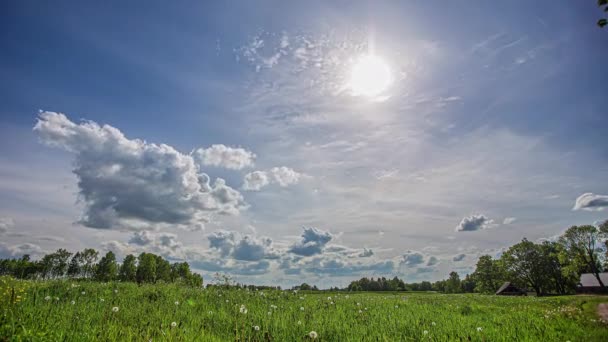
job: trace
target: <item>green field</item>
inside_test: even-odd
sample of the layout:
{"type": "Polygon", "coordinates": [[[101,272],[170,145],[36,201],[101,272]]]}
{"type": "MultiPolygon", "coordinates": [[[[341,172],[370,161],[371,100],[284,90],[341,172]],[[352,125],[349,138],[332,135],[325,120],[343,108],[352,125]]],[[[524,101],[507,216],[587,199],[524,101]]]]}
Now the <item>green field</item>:
{"type": "Polygon", "coordinates": [[[594,316],[596,305],[608,298],[588,296],[536,297],[505,297],[470,294],[450,295],[427,293],[295,293],[291,291],[258,291],[186,288],[175,285],[152,285],[138,286],[134,284],[57,281],[36,282],[9,280],[2,280],[2,310],[0,340],[64,341],[311,341],[310,331],[316,332],[316,341],[566,341],[608,341],[608,327],[594,316]]]}

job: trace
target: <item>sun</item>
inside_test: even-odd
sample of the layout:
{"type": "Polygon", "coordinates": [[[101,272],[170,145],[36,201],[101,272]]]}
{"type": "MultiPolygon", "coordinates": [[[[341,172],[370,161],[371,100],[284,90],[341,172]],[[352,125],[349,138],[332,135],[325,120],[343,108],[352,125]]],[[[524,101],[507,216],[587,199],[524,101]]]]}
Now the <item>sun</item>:
{"type": "Polygon", "coordinates": [[[387,63],[381,58],[372,54],[362,56],[356,61],[351,70],[350,79],[348,85],[354,96],[360,96],[375,97],[386,91],[393,81],[391,71],[387,63]]]}

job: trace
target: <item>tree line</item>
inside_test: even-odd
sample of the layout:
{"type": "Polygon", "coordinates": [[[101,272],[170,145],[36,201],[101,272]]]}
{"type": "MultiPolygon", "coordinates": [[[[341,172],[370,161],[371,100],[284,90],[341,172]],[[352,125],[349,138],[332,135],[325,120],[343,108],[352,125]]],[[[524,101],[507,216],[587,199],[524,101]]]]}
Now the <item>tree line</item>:
{"type": "Polygon", "coordinates": [[[0,275],[8,275],[22,279],[59,279],[63,278],[80,279],[88,279],[105,282],[118,280],[125,282],[150,283],[164,282],[169,283],[182,283],[190,286],[199,287],[203,285],[202,275],[191,272],[189,264],[185,262],[177,262],[172,264],[161,256],[150,253],[142,253],[137,257],[131,254],[127,255],[122,263],[118,263],[115,254],[110,250],[99,259],[99,251],[89,248],[75,253],[72,253],[64,249],[58,249],[56,252],[44,255],[40,260],[31,260],[28,254],[19,259],[0,259],[0,275]]]}
{"type": "Polygon", "coordinates": [[[608,220],[596,227],[591,225],[572,226],[555,241],[531,242],[525,238],[520,242],[510,247],[497,259],[487,254],[480,257],[472,274],[467,274],[462,280],[457,272],[451,272],[447,279],[434,282],[407,283],[396,277],[389,280],[385,278],[363,278],[352,282],[343,290],[354,291],[435,291],[447,293],[463,293],[468,292],[495,293],[504,282],[510,282],[523,289],[531,290],[538,295],[559,294],[570,294],[575,292],[581,273],[592,273],[606,293],[608,289],[600,277],[600,273],[608,271],[608,220]]]}

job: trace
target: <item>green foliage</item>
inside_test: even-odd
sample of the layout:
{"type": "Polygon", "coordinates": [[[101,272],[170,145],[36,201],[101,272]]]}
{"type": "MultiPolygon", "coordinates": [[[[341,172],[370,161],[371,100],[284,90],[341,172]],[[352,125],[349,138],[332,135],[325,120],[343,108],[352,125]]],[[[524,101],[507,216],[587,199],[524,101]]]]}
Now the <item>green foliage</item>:
{"type": "MultiPolygon", "coordinates": [[[[604,13],[605,12],[608,12],[608,0],[598,0],[597,3],[598,7],[603,8],[604,13]]],[[[598,20],[597,25],[601,28],[602,28],[608,24],[608,20],[605,18],[603,18],[598,20]]]]}
{"type": "Polygon", "coordinates": [[[104,257],[103,256],[96,268],[95,273],[95,279],[99,281],[103,281],[105,282],[115,280],[117,277],[118,267],[116,261],[116,257],[112,251],[108,251],[104,257]]]}
{"type": "Polygon", "coordinates": [[[307,293],[275,290],[251,291],[235,288],[213,287],[205,289],[187,287],[174,284],[154,284],[79,282],[64,280],[42,281],[17,281],[16,287],[25,289],[21,300],[9,308],[0,305],[0,341],[271,341],[311,341],[307,337],[310,331],[316,331],[319,341],[587,341],[608,341],[608,328],[595,317],[595,307],[606,298],[592,296],[530,297],[505,297],[474,294],[382,293],[307,293]],[[246,313],[241,313],[240,307],[246,308],[246,313]]]}

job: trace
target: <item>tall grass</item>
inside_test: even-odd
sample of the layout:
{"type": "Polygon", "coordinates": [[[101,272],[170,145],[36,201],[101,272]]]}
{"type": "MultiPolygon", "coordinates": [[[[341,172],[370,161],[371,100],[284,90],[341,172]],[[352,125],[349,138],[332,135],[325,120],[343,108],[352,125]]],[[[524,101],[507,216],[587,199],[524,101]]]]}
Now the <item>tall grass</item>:
{"type": "Polygon", "coordinates": [[[319,341],[608,341],[608,327],[596,319],[594,311],[597,304],[608,299],[599,297],[553,297],[549,298],[397,293],[296,293],[289,291],[258,291],[188,288],[170,284],[144,285],[117,283],[74,283],[67,281],[28,282],[14,281],[5,282],[4,288],[25,289],[19,301],[5,301],[4,297],[11,294],[0,288],[3,298],[0,326],[0,340],[71,341],[311,341],[310,332],[315,331],[319,341]]]}

